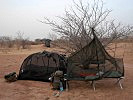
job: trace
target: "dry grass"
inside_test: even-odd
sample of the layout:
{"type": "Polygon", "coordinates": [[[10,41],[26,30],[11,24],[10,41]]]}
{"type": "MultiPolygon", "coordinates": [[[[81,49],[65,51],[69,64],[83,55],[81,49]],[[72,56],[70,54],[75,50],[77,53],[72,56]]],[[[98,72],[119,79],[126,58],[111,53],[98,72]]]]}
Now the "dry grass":
{"type": "MultiPolygon", "coordinates": [[[[96,82],[96,91],[93,91],[92,87],[87,83],[86,82],[76,81],[70,81],[70,88],[69,92],[65,92],[65,91],[57,98],[52,95],[57,91],[52,91],[50,86],[49,83],[44,82],[30,81],[21,80],[11,83],[6,83],[3,77],[4,75],[10,72],[16,71],[18,74],[22,61],[30,54],[36,52],[45,50],[58,52],[62,52],[64,51],[58,48],[47,48],[42,46],[44,45],[32,46],[31,50],[18,50],[20,51],[13,49],[9,51],[11,52],[5,53],[0,51],[0,90],[1,88],[0,95],[0,100],[46,100],[50,99],[51,100],[58,100],[56,99],[63,100],[133,100],[133,79],[132,81],[133,75],[133,66],[132,68],[133,62],[133,54],[132,50],[133,48],[132,44],[128,43],[126,45],[124,58],[125,66],[125,79],[122,81],[124,88],[123,90],[120,89],[118,85],[114,84],[116,81],[116,79],[107,79],[101,80],[96,82]]],[[[116,50],[116,57],[122,57],[124,51],[122,47],[116,50]]],[[[119,46],[124,44],[118,44],[119,46]]]]}

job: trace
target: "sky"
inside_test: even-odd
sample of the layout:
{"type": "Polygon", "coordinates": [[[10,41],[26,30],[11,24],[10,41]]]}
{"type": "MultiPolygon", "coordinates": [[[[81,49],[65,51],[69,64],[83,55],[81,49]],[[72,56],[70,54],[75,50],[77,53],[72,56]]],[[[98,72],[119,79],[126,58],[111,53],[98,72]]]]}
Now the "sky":
{"type": "MultiPolygon", "coordinates": [[[[49,37],[48,33],[54,33],[50,30],[52,29],[47,25],[40,22],[37,20],[43,20],[44,17],[51,18],[49,19],[54,19],[56,15],[57,16],[61,16],[64,14],[64,10],[68,8],[68,10],[71,5],[72,7],[72,0],[0,0],[0,36],[8,36],[15,37],[17,36],[17,32],[19,31],[23,33],[24,33],[24,37],[28,38],[32,40],[36,39],[37,38],[47,38],[49,37]]],[[[119,22],[124,23],[122,24],[126,25],[128,24],[133,25],[133,8],[132,3],[133,5],[133,0],[104,0],[105,6],[105,8],[111,9],[112,11],[110,15],[111,17],[112,18],[119,22]]],[[[87,0],[82,0],[83,2],[87,0]]],[[[74,0],[77,1],[79,0],[74,0]]]]}

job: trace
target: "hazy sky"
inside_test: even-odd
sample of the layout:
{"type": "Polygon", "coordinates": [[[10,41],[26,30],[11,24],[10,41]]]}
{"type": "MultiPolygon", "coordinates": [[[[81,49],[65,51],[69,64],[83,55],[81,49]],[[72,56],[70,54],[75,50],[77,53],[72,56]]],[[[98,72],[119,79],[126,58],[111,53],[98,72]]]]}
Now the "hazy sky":
{"type": "MultiPolygon", "coordinates": [[[[29,37],[30,39],[41,38],[46,38],[49,36],[47,35],[50,31],[51,33],[49,26],[41,23],[37,21],[37,19],[42,20],[44,16],[45,17],[52,17],[60,15],[63,15],[64,11],[65,8],[69,8],[70,5],[71,7],[72,0],[0,0],[0,36],[10,36],[15,37],[17,32],[20,31],[25,33],[25,37],[29,37]]],[[[133,0],[104,0],[106,8],[112,9],[111,16],[113,18],[117,21],[119,21],[125,24],[133,24],[133,0]]],[[[79,0],[74,0],[77,1],[79,0]]],[[[87,0],[82,0],[85,1],[87,0]]]]}

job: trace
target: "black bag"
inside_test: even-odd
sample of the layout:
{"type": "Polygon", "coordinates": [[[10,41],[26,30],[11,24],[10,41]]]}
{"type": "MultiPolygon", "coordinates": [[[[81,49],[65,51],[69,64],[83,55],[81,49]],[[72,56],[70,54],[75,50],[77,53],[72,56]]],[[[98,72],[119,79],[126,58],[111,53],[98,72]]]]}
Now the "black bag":
{"type": "Polygon", "coordinates": [[[17,76],[16,72],[11,72],[13,73],[10,73],[4,76],[5,80],[9,82],[13,82],[17,80],[17,76]]]}

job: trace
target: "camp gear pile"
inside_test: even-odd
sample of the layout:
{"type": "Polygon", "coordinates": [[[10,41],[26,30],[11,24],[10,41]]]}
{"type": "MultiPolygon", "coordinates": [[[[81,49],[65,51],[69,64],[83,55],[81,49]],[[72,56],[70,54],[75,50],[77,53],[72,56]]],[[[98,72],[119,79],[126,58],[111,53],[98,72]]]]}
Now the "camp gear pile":
{"type": "Polygon", "coordinates": [[[65,88],[66,90],[66,80],[64,80],[64,78],[63,71],[57,70],[56,72],[51,75],[50,80],[52,83],[53,88],[54,90],[58,90],[63,91],[65,88]]]}
{"type": "MultiPolygon", "coordinates": [[[[65,86],[68,86],[67,80],[75,80],[92,81],[93,84],[94,82],[94,80],[99,80],[103,78],[115,78],[122,79],[123,76],[124,78],[124,68],[123,59],[121,58],[115,58],[113,57],[107,52],[102,44],[96,35],[94,29],[92,29],[93,38],[91,42],[87,45],[78,51],[76,51],[73,53],[68,57],[66,57],[63,55],[56,53],[44,51],[45,52],[40,52],[29,55],[23,62],[20,69],[18,77],[19,80],[29,80],[46,81],[50,81],[49,79],[52,75],[51,81],[52,80],[52,85],[54,89],[57,89],[63,91],[63,89],[68,88],[65,86]]],[[[13,74],[5,76],[5,79],[9,80],[14,80],[16,78],[12,78],[10,79],[9,76],[14,76],[15,74],[14,72],[13,74]]],[[[119,83],[121,82],[119,81],[118,81],[119,83]]]]}

